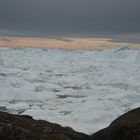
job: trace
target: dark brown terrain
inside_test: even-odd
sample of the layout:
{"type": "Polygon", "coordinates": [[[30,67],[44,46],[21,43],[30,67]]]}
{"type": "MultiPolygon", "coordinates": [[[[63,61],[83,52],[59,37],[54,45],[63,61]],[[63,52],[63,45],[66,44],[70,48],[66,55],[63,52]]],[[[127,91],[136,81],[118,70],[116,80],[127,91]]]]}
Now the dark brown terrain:
{"type": "Polygon", "coordinates": [[[54,124],[46,121],[40,120],[34,120],[32,117],[28,116],[11,115],[11,114],[0,112],[0,140],[140,140],[140,108],[137,108],[121,116],[115,120],[106,128],[101,130],[90,136],[85,134],[74,131],[72,128],[67,127],[63,127],[57,124],[54,124]]]}

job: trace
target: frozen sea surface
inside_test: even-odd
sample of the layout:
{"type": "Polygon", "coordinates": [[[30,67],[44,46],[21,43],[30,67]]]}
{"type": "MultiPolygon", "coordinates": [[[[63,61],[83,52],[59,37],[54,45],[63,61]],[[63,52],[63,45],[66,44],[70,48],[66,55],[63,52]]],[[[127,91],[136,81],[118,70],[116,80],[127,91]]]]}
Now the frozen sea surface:
{"type": "Polygon", "coordinates": [[[99,52],[93,51],[66,51],[58,49],[25,48],[0,48],[0,110],[20,114],[27,114],[32,116],[37,119],[44,119],[49,121],[58,123],[64,126],[72,126],[75,130],[91,134],[96,131],[109,125],[110,122],[120,115],[129,110],[140,106],[140,50],[130,50],[126,47],[99,52]]]}

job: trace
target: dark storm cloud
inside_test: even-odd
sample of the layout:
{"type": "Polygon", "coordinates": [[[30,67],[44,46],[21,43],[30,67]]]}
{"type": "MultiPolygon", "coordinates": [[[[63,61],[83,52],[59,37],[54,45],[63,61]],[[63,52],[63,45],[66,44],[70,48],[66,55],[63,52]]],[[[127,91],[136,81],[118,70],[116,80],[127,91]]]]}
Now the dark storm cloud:
{"type": "Polygon", "coordinates": [[[103,31],[134,32],[140,32],[140,0],[0,0],[0,28],[14,29],[21,30],[29,30],[57,32],[95,32],[93,31],[99,32],[103,31]]]}

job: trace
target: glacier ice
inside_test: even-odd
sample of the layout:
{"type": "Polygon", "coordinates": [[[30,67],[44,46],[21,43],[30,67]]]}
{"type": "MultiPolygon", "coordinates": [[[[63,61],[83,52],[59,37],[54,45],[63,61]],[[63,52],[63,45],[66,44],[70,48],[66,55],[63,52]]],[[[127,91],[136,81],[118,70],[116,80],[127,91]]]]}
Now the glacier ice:
{"type": "Polygon", "coordinates": [[[139,107],[140,97],[140,50],[132,50],[127,47],[116,49],[106,50],[101,52],[93,51],[68,51],[57,49],[27,48],[6,48],[4,47],[0,49],[0,110],[12,113],[32,115],[34,118],[43,119],[61,124],[66,126],[70,126],[79,131],[88,133],[92,133],[106,126],[118,116],[127,111],[136,107],[139,107]]]}

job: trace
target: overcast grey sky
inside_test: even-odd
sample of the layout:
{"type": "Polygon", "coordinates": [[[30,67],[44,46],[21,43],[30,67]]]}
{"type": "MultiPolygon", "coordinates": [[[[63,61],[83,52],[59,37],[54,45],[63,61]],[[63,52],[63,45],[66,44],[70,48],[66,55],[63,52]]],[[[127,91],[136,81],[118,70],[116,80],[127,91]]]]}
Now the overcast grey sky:
{"type": "Polygon", "coordinates": [[[55,32],[68,32],[66,33],[73,32],[101,32],[140,32],[140,0],[0,0],[0,29],[9,29],[29,31],[55,32]]]}

